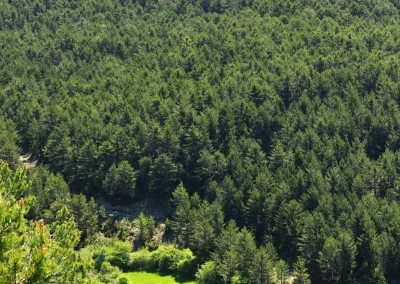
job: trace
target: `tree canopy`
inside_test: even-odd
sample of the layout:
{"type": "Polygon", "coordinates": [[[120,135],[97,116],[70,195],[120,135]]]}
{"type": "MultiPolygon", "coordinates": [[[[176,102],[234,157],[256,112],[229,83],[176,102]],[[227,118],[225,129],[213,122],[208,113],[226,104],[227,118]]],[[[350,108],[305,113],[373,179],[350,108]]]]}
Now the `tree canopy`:
{"type": "MultiPolygon", "coordinates": [[[[200,282],[245,283],[283,282],[290,273],[301,282],[318,281],[375,283],[400,278],[400,30],[400,1],[300,0],[195,0],[189,1],[121,0],[117,1],[12,0],[0,4],[0,156],[9,166],[2,165],[1,206],[3,221],[0,270],[13,277],[55,277],[51,256],[57,258],[59,247],[66,247],[72,259],[76,249],[111,236],[124,235],[95,201],[102,200],[117,206],[158,197],[173,211],[166,217],[164,239],[176,244],[176,250],[190,249],[200,268],[197,274],[200,282]],[[18,274],[27,252],[31,250],[30,268],[18,274]],[[56,237],[68,232],[67,243],[60,243],[56,237]],[[253,263],[252,267],[244,267],[242,261],[253,263]],[[27,180],[23,176],[21,167],[26,167],[27,180]],[[22,242],[27,246],[11,250],[22,242]]],[[[104,260],[98,268],[105,275],[119,272],[112,261],[104,260]]],[[[150,231],[144,228],[139,244],[154,244],[150,231]]],[[[127,228],[135,227],[129,219],[127,228]]]]}

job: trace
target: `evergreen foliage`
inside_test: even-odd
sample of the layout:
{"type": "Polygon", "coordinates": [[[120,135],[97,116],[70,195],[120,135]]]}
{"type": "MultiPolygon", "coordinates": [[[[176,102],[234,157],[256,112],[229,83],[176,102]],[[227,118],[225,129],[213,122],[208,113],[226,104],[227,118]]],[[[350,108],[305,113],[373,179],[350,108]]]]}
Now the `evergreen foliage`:
{"type": "Polygon", "coordinates": [[[27,221],[26,215],[33,200],[31,197],[24,198],[29,186],[24,171],[20,169],[13,171],[5,164],[1,162],[0,170],[0,283],[86,283],[86,266],[74,249],[79,240],[79,233],[75,228],[75,224],[66,207],[59,210],[55,219],[51,224],[46,225],[43,219],[36,221],[27,221]]]}
{"type": "MultiPolygon", "coordinates": [[[[123,205],[156,196],[170,203],[174,211],[169,216],[173,236],[165,236],[179,248],[171,246],[167,251],[190,249],[195,260],[200,268],[196,275],[201,283],[262,283],[283,282],[291,272],[301,284],[310,280],[346,283],[385,283],[400,277],[400,19],[399,0],[364,1],[268,0],[118,1],[13,0],[0,3],[0,158],[10,166],[1,165],[0,273],[6,282],[37,281],[83,281],[85,274],[81,264],[74,249],[98,242],[101,235],[116,236],[156,250],[161,241],[153,241],[157,218],[141,215],[110,225],[104,210],[95,203],[95,199],[123,205]],[[54,259],[60,258],[61,248],[65,248],[68,261],[55,266],[54,259]],[[20,166],[26,167],[29,185],[20,166]],[[62,273],[72,265],[71,273],[62,273]],[[23,271],[25,260],[29,267],[23,271]]],[[[128,250],[122,246],[114,261],[98,251],[94,257],[96,280],[108,283],[126,266],[128,250]]],[[[177,268],[173,260],[164,266],[177,268]]]]}

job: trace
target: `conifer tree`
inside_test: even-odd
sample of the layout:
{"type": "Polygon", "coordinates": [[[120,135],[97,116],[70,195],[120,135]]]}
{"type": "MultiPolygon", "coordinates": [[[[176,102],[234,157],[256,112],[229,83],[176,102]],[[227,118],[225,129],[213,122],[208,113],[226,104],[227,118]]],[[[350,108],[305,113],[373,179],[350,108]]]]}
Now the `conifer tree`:
{"type": "Polygon", "coordinates": [[[289,274],[289,270],[288,266],[286,262],[282,260],[280,260],[276,263],[276,267],[275,267],[277,275],[278,281],[278,283],[283,284],[285,283],[286,279],[289,274]]]}
{"type": "Polygon", "coordinates": [[[55,221],[50,226],[46,225],[42,219],[38,221],[28,221],[25,217],[29,209],[29,205],[34,199],[29,196],[24,196],[30,185],[27,181],[23,168],[12,171],[6,164],[0,163],[0,283],[84,283],[86,271],[85,264],[73,249],[79,240],[79,233],[75,228],[75,224],[66,207],[62,208],[58,213],[55,221]]]}
{"type": "Polygon", "coordinates": [[[311,283],[309,274],[306,267],[306,262],[304,258],[299,257],[294,265],[293,270],[294,268],[294,276],[295,278],[294,283],[297,284],[309,284],[311,283]]]}

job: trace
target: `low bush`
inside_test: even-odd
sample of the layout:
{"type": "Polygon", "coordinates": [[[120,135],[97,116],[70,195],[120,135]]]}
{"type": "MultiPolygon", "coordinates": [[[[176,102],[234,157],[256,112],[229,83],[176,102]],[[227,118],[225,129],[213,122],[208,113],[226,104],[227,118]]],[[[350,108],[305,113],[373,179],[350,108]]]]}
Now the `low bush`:
{"type": "Polygon", "coordinates": [[[197,272],[196,275],[196,280],[197,280],[199,284],[215,284],[220,283],[220,278],[217,271],[215,262],[213,261],[206,261],[200,268],[197,272]]]}
{"type": "Polygon", "coordinates": [[[99,273],[99,279],[104,283],[113,283],[115,280],[121,273],[121,272],[118,267],[116,267],[112,265],[107,261],[104,261],[101,265],[101,267],[99,273]]]}
{"type": "Polygon", "coordinates": [[[130,253],[132,249],[132,245],[127,242],[115,241],[112,247],[111,253],[109,257],[109,261],[111,264],[116,266],[125,271],[129,268],[130,257],[130,253]]]}
{"type": "Polygon", "coordinates": [[[195,264],[195,257],[190,249],[185,249],[181,250],[172,245],[163,245],[153,252],[152,252],[151,256],[152,262],[158,266],[158,270],[168,272],[176,272],[183,275],[189,275],[193,272],[195,264]]]}
{"type": "Polygon", "coordinates": [[[142,249],[140,250],[135,252],[131,254],[129,266],[131,270],[140,270],[155,269],[151,262],[151,252],[146,249],[142,249]]]}
{"type": "Polygon", "coordinates": [[[181,250],[172,245],[161,245],[156,251],[150,252],[146,249],[135,252],[131,254],[130,263],[130,269],[135,270],[142,269],[153,270],[157,270],[161,272],[176,273],[182,276],[193,276],[196,269],[196,260],[193,254],[190,249],[185,249],[181,250]]]}

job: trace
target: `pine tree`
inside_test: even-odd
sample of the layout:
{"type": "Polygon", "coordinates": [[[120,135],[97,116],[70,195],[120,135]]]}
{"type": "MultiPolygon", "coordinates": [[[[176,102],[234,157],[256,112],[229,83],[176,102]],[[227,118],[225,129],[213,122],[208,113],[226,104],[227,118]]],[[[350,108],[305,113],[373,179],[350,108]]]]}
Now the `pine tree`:
{"type": "Polygon", "coordinates": [[[287,264],[285,261],[281,260],[280,260],[276,263],[276,267],[275,267],[277,274],[278,279],[278,283],[283,284],[284,284],[289,273],[289,269],[287,264]]]}
{"type": "Polygon", "coordinates": [[[174,190],[173,194],[173,202],[176,208],[172,221],[172,228],[176,236],[176,240],[178,244],[182,247],[192,247],[193,240],[195,227],[195,221],[194,210],[192,210],[189,196],[185,188],[181,182],[178,187],[174,190]]]}
{"type": "Polygon", "coordinates": [[[250,268],[250,283],[255,284],[273,284],[273,276],[274,272],[272,256],[268,253],[268,249],[262,245],[256,252],[254,258],[253,264],[250,268]]]}
{"type": "Polygon", "coordinates": [[[295,278],[294,283],[297,284],[309,284],[311,283],[309,274],[306,267],[306,262],[304,258],[299,257],[294,265],[293,270],[294,268],[294,274],[295,278]]]}
{"type": "Polygon", "coordinates": [[[328,237],[325,241],[322,251],[319,252],[319,258],[318,260],[324,279],[338,281],[340,277],[340,264],[341,266],[340,259],[340,244],[336,239],[332,237],[328,237]]]}
{"type": "Polygon", "coordinates": [[[375,268],[372,274],[370,281],[370,283],[379,284],[387,284],[387,281],[383,272],[381,268],[379,266],[375,268]]]}
{"type": "Polygon", "coordinates": [[[25,217],[34,198],[28,196],[22,197],[27,192],[30,185],[27,181],[24,170],[20,169],[13,171],[5,164],[1,162],[0,167],[0,283],[82,283],[85,278],[85,265],[73,249],[79,240],[79,233],[75,228],[75,224],[66,207],[59,211],[55,221],[50,226],[46,225],[43,220],[35,221],[28,221],[25,217]]]}
{"type": "Polygon", "coordinates": [[[233,220],[231,220],[221,234],[216,241],[216,249],[212,257],[214,259],[218,273],[222,278],[225,283],[230,283],[231,279],[235,275],[240,264],[240,260],[238,252],[238,246],[240,238],[240,233],[238,228],[233,220]]]}

